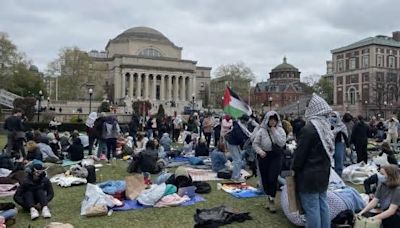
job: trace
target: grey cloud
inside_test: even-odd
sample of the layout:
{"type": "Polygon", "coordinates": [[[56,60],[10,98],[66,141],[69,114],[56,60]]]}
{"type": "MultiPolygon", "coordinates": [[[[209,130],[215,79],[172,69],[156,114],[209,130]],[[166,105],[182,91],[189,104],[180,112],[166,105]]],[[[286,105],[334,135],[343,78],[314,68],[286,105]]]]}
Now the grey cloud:
{"type": "Polygon", "coordinates": [[[275,0],[271,1],[255,0],[242,1],[236,0],[209,0],[187,1],[182,0],[160,1],[155,0],[143,1],[131,1],[127,0],[113,1],[102,0],[92,1],[69,0],[71,1],[53,0],[20,1],[4,0],[0,2],[0,30],[8,33],[17,46],[43,70],[57,55],[60,49],[67,46],[77,46],[84,50],[103,49],[109,40],[130,27],[141,26],[153,27],[163,33],[177,45],[183,47],[183,58],[197,60],[200,65],[216,67],[222,64],[244,61],[253,70],[259,80],[266,80],[269,70],[281,63],[284,55],[288,56],[288,61],[300,69],[302,75],[319,74],[325,73],[325,61],[331,57],[330,50],[377,34],[388,34],[393,30],[398,30],[397,17],[400,4],[395,0],[360,1],[332,0],[321,1],[317,0],[301,1],[294,0],[286,1],[275,0]]]}

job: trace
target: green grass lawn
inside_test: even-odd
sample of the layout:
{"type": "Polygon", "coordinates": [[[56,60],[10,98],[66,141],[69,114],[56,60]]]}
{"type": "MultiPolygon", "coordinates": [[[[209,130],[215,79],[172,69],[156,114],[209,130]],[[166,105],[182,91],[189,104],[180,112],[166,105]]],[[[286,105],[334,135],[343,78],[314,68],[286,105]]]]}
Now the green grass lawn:
{"type": "MultiPolygon", "coordinates": [[[[280,209],[277,214],[272,214],[264,209],[265,199],[264,197],[248,199],[237,199],[222,191],[217,190],[216,186],[217,182],[211,181],[212,190],[211,193],[203,195],[206,201],[198,203],[194,205],[185,207],[161,208],[153,208],[136,211],[115,212],[110,216],[88,218],[80,216],[80,204],[84,196],[85,190],[85,186],[76,186],[68,188],[63,188],[54,185],[55,197],[49,205],[52,213],[52,218],[48,220],[41,218],[31,222],[29,213],[21,211],[16,217],[17,223],[12,227],[28,227],[29,224],[35,227],[43,227],[50,222],[54,221],[73,224],[76,227],[136,227],[193,227],[194,223],[193,215],[195,214],[196,208],[209,208],[221,205],[227,205],[244,211],[248,211],[253,218],[253,220],[242,223],[234,223],[225,227],[277,227],[281,228],[290,227],[294,227],[286,218],[280,209]]],[[[116,180],[123,179],[129,174],[126,172],[127,162],[123,161],[117,161],[117,166],[104,165],[97,174],[98,179],[102,175],[103,180],[116,180]]],[[[1,148],[5,145],[6,139],[5,135],[0,135],[0,144],[1,148]]],[[[12,201],[11,197],[0,199],[0,201],[12,201]]],[[[254,177],[250,182],[254,182],[254,177]]]]}

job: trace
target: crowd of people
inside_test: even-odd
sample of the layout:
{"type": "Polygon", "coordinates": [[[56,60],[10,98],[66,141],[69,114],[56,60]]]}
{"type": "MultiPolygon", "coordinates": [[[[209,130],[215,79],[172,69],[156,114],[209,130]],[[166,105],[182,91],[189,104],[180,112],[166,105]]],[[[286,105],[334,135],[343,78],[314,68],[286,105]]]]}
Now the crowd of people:
{"type": "Polygon", "coordinates": [[[381,154],[386,154],[390,165],[381,167],[380,172],[366,182],[366,187],[371,183],[379,184],[374,193],[368,186],[366,190],[371,196],[371,202],[358,214],[382,220],[384,227],[400,227],[400,180],[398,164],[391,144],[397,143],[400,126],[396,117],[392,116],[386,121],[372,117],[368,124],[362,115],[355,118],[347,112],[341,117],[340,113],[335,111],[319,96],[313,95],[307,106],[305,115],[293,119],[289,116],[283,116],[272,110],[261,116],[244,114],[236,119],[229,115],[214,116],[210,113],[195,113],[187,117],[179,115],[171,116],[150,116],[145,119],[134,113],[128,125],[120,125],[116,116],[103,113],[90,113],[86,122],[86,135],[77,131],[59,133],[57,127],[42,131],[28,131],[24,128],[21,110],[16,109],[6,121],[4,127],[8,132],[8,140],[4,156],[9,156],[30,167],[27,178],[20,186],[14,198],[16,202],[24,208],[30,210],[32,220],[40,216],[38,210],[42,209],[42,216],[46,218],[51,217],[50,211],[47,205],[53,196],[52,188],[44,174],[42,162],[60,163],[65,159],[78,161],[84,158],[84,150],[88,149],[88,154],[98,159],[110,162],[114,159],[121,158],[130,161],[128,172],[159,173],[165,168],[170,158],[177,156],[210,157],[213,172],[227,174],[233,182],[241,183],[247,181],[241,174],[242,169],[250,168],[253,176],[259,176],[259,186],[266,195],[266,208],[273,213],[277,210],[275,199],[279,184],[279,176],[284,168],[294,171],[296,190],[306,217],[306,227],[319,228],[330,227],[329,208],[327,202],[327,192],[331,167],[340,177],[346,165],[363,162],[368,163],[367,139],[372,138],[379,142],[383,141],[381,154]],[[289,161],[289,167],[285,167],[287,149],[286,145],[288,141],[296,141],[296,148],[289,161]],[[382,214],[370,214],[369,210],[377,206],[381,206],[382,214]],[[179,149],[176,144],[184,144],[179,149]]]}

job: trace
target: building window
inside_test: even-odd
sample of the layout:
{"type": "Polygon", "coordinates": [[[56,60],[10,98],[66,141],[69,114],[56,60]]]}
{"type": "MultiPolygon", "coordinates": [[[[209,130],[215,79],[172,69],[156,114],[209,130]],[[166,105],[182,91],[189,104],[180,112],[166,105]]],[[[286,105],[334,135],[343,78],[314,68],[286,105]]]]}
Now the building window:
{"type": "Polygon", "coordinates": [[[154,57],[162,57],[161,51],[160,53],[158,50],[157,50],[153,48],[147,48],[143,50],[139,53],[139,56],[154,57]]]}
{"type": "Polygon", "coordinates": [[[383,67],[383,56],[381,55],[377,55],[377,66],[379,67],[383,67]]]}
{"type": "Polygon", "coordinates": [[[362,56],[362,67],[368,67],[369,65],[369,55],[366,55],[362,56]]]}
{"type": "Polygon", "coordinates": [[[354,88],[350,88],[348,93],[349,95],[348,94],[349,98],[349,101],[351,105],[354,105],[356,101],[356,90],[354,88]]]}
{"type": "Polygon", "coordinates": [[[343,61],[338,61],[337,66],[338,72],[342,72],[343,70],[343,61]]]}
{"type": "Polygon", "coordinates": [[[393,56],[389,56],[388,63],[388,67],[390,68],[394,68],[395,66],[395,57],[393,56]]]}
{"type": "Polygon", "coordinates": [[[354,70],[356,67],[356,59],[355,58],[351,58],[350,61],[350,70],[354,70]]]}

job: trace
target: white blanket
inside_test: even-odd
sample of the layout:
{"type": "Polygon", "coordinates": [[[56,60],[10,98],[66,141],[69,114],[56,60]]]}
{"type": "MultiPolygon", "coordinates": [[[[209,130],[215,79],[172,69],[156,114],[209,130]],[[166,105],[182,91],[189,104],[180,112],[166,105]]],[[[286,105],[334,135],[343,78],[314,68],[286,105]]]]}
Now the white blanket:
{"type": "Polygon", "coordinates": [[[344,169],[342,174],[342,178],[344,181],[348,181],[354,184],[363,184],[364,180],[373,175],[377,173],[377,166],[374,164],[365,164],[364,162],[360,162],[362,163],[354,164],[349,166],[344,169]]]}
{"type": "Polygon", "coordinates": [[[65,176],[65,174],[59,174],[54,176],[49,180],[53,183],[57,183],[56,184],[62,187],[69,187],[73,185],[87,184],[87,180],[83,178],[80,178],[72,176],[65,176]]]}

